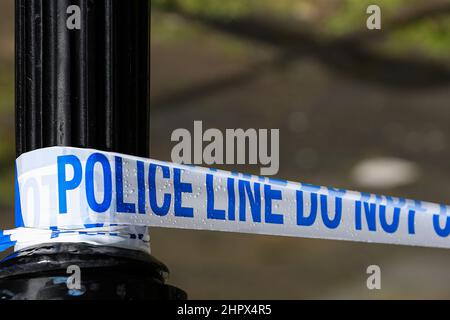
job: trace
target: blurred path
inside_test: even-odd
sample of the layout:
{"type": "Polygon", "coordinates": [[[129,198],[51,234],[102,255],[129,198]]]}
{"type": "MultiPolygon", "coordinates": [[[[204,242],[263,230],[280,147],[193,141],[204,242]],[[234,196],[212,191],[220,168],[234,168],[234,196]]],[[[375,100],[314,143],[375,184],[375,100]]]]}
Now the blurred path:
{"type": "MultiPolygon", "coordinates": [[[[193,32],[175,18],[173,28],[183,28],[183,40],[167,40],[164,34],[152,33],[152,101],[195,87],[225,80],[223,89],[200,92],[187,101],[168,100],[165,105],[153,105],[151,123],[151,157],[170,161],[170,134],[176,127],[192,130],[193,120],[203,120],[205,128],[281,128],[281,163],[279,176],[287,179],[446,203],[450,203],[450,170],[448,166],[450,130],[448,126],[450,88],[402,90],[359,82],[333,73],[319,62],[307,57],[285,68],[269,69],[241,82],[234,76],[272,58],[271,51],[238,43],[232,39],[209,31],[193,32]],[[407,159],[418,171],[408,184],[391,187],[369,188],[357,183],[352,174],[355,167],[362,161],[380,158],[407,159]],[[236,79],[235,83],[226,79],[236,79]]],[[[204,232],[154,229],[152,233],[153,253],[167,263],[172,272],[171,282],[187,290],[193,298],[450,298],[450,288],[445,285],[450,264],[450,255],[444,250],[353,243],[204,232]],[[382,268],[382,290],[377,292],[366,290],[366,268],[373,263],[382,268]]],[[[259,168],[242,166],[223,168],[257,173],[259,168]]]]}

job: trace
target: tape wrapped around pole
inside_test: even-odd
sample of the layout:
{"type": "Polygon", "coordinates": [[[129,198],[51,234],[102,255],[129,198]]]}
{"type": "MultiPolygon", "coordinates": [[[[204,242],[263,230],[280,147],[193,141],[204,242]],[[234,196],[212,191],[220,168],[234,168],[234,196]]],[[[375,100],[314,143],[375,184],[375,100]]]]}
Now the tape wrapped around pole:
{"type": "MultiPolygon", "coordinates": [[[[17,159],[17,178],[23,227],[32,229],[76,231],[92,228],[103,228],[108,231],[111,226],[160,227],[235,232],[313,238],[450,248],[450,222],[448,206],[420,201],[376,195],[242,174],[191,166],[182,165],[97,150],[62,147],[53,147],[26,153],[17,159]]],[[[21,241],[12,231],[11,240],[21,241]]]]}

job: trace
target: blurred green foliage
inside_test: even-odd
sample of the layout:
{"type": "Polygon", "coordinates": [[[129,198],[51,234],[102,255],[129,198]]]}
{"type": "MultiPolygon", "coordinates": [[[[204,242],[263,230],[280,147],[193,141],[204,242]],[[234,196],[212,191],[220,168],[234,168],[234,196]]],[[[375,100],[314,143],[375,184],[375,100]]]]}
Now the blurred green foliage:
{"type": "Polygon", "coordinates": [[[325,25],[324,31],[336,36],[345,34],[365,27],[366,23],[367,15],[366,11],[369,5],[376,5],[380,6],[382,13],[382,20],[389,19],[394,14],[406,6],[413,6],[422,1],[418,0],[345,0],[332,16],[330,16],[325,25]]]}
{"type": "Polygon", "coordinates": [[[394,32],[386,41],[382,46],[387,50],[395,53],[402,54],[416,53],[450,63],[450,17],[446,17],[438,20],[433,20],[429,19],[411,26],[406,27],[401,30],[394,32]]]}
{"type": "MultiPolygon", "coordinates": [[[[298,26],[304,28],[306,23],[313,33],[326,38],[337,38],[365,28],[367,16],[366,10],[369,5],[374,4],[379,5],[382,11],[382,18],[384,22],[394,18],[396,14],[412,9],[428,2],[424,0],[275,0],[191,0],[151,0],[156,7],[164,7],[169,8],[176,5],[180,9],[186,12],[220,18],[231,19],[253,14],[260,14],[268,17],[272,16],[293,18],[303,22],[298,26]]],[[[450,55],[450,16],[437,17],[419,20],[415,23],[402,27],[389,34],[381,41],[376,42],[377,49],[390,54],[409,56],[413,54],[444,60],[448,60],[450,55]]]]}
{"type": "Polygon", "coordinates": [[[252,13],[269,11],[272,12],[285,13],[292,9],[300,1],[296,0],[216,0],[152,0],[152,3],[157,6],[164,7],[169,7],[173,5],[177,5],[181,9],[189,12],[211,16],[231,18],[235,17],[244,16],[252,13]]]}
{"type": "MultiPolygon", "coordinates": [[[[448,60],[450,56],[450,15],[444,17],[424,19],[412,24],[404,26],[393,32],[386,37],[385,41],[376,43],[381,47],[379,49],[396,54],[401,54],[408,55],[413,53],[434,58],[448,60]]],[[[422,0],[345,0],[340,8],[327,21],[324,32],[335,37],[341,36],[355,31],[355,29],[364,27],[367,19],[366,8],[373,3],[379,5],[382,11],[382,21],[395,20],[394,16],[400,12],[413,9],[415,7],[426,2],[422,0]]]]}

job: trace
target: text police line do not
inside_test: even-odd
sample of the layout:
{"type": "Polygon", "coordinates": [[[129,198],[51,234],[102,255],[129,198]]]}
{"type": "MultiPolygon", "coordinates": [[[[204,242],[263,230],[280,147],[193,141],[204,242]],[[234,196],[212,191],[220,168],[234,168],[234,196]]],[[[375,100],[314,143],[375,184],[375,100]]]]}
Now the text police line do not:
{"type": "MultiPolygon", "coordinates": [[[[103,153],[93,153],[87,159],[84,170],[81,160],[75,155],[58,156],[57,163],[59,214],[67,214],[67,203],[68,193],[80,187],[84,176],[84,187],[87,204],[93,212],[103,213],[111,209],[112,199],[116,200],[114,211],[119,214],[124,213],[145,215],[149,213],[162,217],[172,214],[176,217],[193,218],[197,209],[193,206],[185,206],[185,196],[193,196],[204,202],[200,209],[206,212],[206,218],[212,220],[222,220],[283,225],[286,217],[284,210],[286,206],[281,205],[285,193],[293,191],[285,188],[288,182],[268,178],[258,177],[256,181],[252,181],[249,176],[232,172],[228,177],[217,175],[217,170],[208,170],[199,174],[206,189],[205,195],[195,194],[193,183],[185,182],[184,177],[189,171],[189,166],[185,169],[168,165],[136,161],[134,169],[137,189],[135,193],[137,198],[134,203],[125,201],[124,193],[128,193],[123,167],[124,159],[115,155],[113,166],[103,153]],[[217,180],[224,181],[221,196],[226,196],[226,208],[216,208],[218,187],[217,180]],[[158,181],[163,181],[168,185],[173,187],[171,191],[164,191],[158,181]],[[93,173],[96,167],[101,169],[101,178],[93,173]],[[67,168],[72,168],[73,173],[70,179],[67,168]],[[99,195],[103,195],[101,201],[97,199],[99,195]]],[[[295,225],[309,227],[320,221],[329,230],[337,229],[342,222],[344,213],[353,215],[354,231],[366,230],[373,232],[383,231],[388,234],[394,234],[403,222],[409,236],[416,233],[415,217],[425,211],[420,201],[407,200],[399,198],[376,196],[360,192],[359,199],[350,199],[346,196],[349,191],[331,188],[323,188],[305,184],[298,184],[294,199],[295,225]]],[[[441,211],[430,215],[434,232],[440,237],[448,237],[450,233],[450,218],[443,214],[447,211],[446,206],[440,206],[441,211]],[[446,218],[443,224],[441,218],[446,218]]]]}

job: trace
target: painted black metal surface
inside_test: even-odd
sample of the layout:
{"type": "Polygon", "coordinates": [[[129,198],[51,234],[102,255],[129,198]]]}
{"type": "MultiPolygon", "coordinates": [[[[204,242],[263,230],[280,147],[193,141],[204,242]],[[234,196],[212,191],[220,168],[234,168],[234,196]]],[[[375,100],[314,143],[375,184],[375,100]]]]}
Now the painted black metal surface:
{"type": "MultiPolygon", "coordinates": [[[[16,134],[17,156],[36,149],[53,146],[70,146],[112,151],[146,157],[149,149],[149,2],[145,0],[16,0],[16,134]],[[68,8],[73,5],[80,7],[80,28],[67,28],[68,8]]],[[[138,252],[108,247],[96,247],[83,244],[48,244],[16,253],[0,265],[0,299],[186,299],[185,292],[164,284],[167,268],[151,256],[138,252]],[[66,268],[71,265],[78,265],[82,271],[83,291],[74,292],[69,290],[64,280],[68,276],[66,268]]]]}
{"type": "Polygon", "coordinates": [[[151,256],[141,252],[108,247],[100,247],[84,244],[54,244],[44,245],[24,250],[10,257],[2,263],[2,271],[0,275],[0,300],[77,300],[81,299],[96,300],[142,300],[151,299],[156,300],[179,299],[186,299],[186,294],[181,290],[165,284],[168,271],[166,266],[151,256]],[[67,281],[70,275],[66,272],[71,265],[76,265],[82,270],[81,287],[77,289],[72,289],[67,286],[67,281]]]}
{"type": "Polygon", "coordinates": [[[149,110],[148,106],[149,92],[149,45],[149,4],[147,0],[120,1],[116,0],[16,0],[16,58],[17,154],[49,146],[64,146],[89,147],[141,156],[148,156],[149,110]],[[81,10],[81,28],[72,30],[67,27],[67,19],[71,16],[67,12],[67,8],[72,5],[77,5],[81,10]]]}

